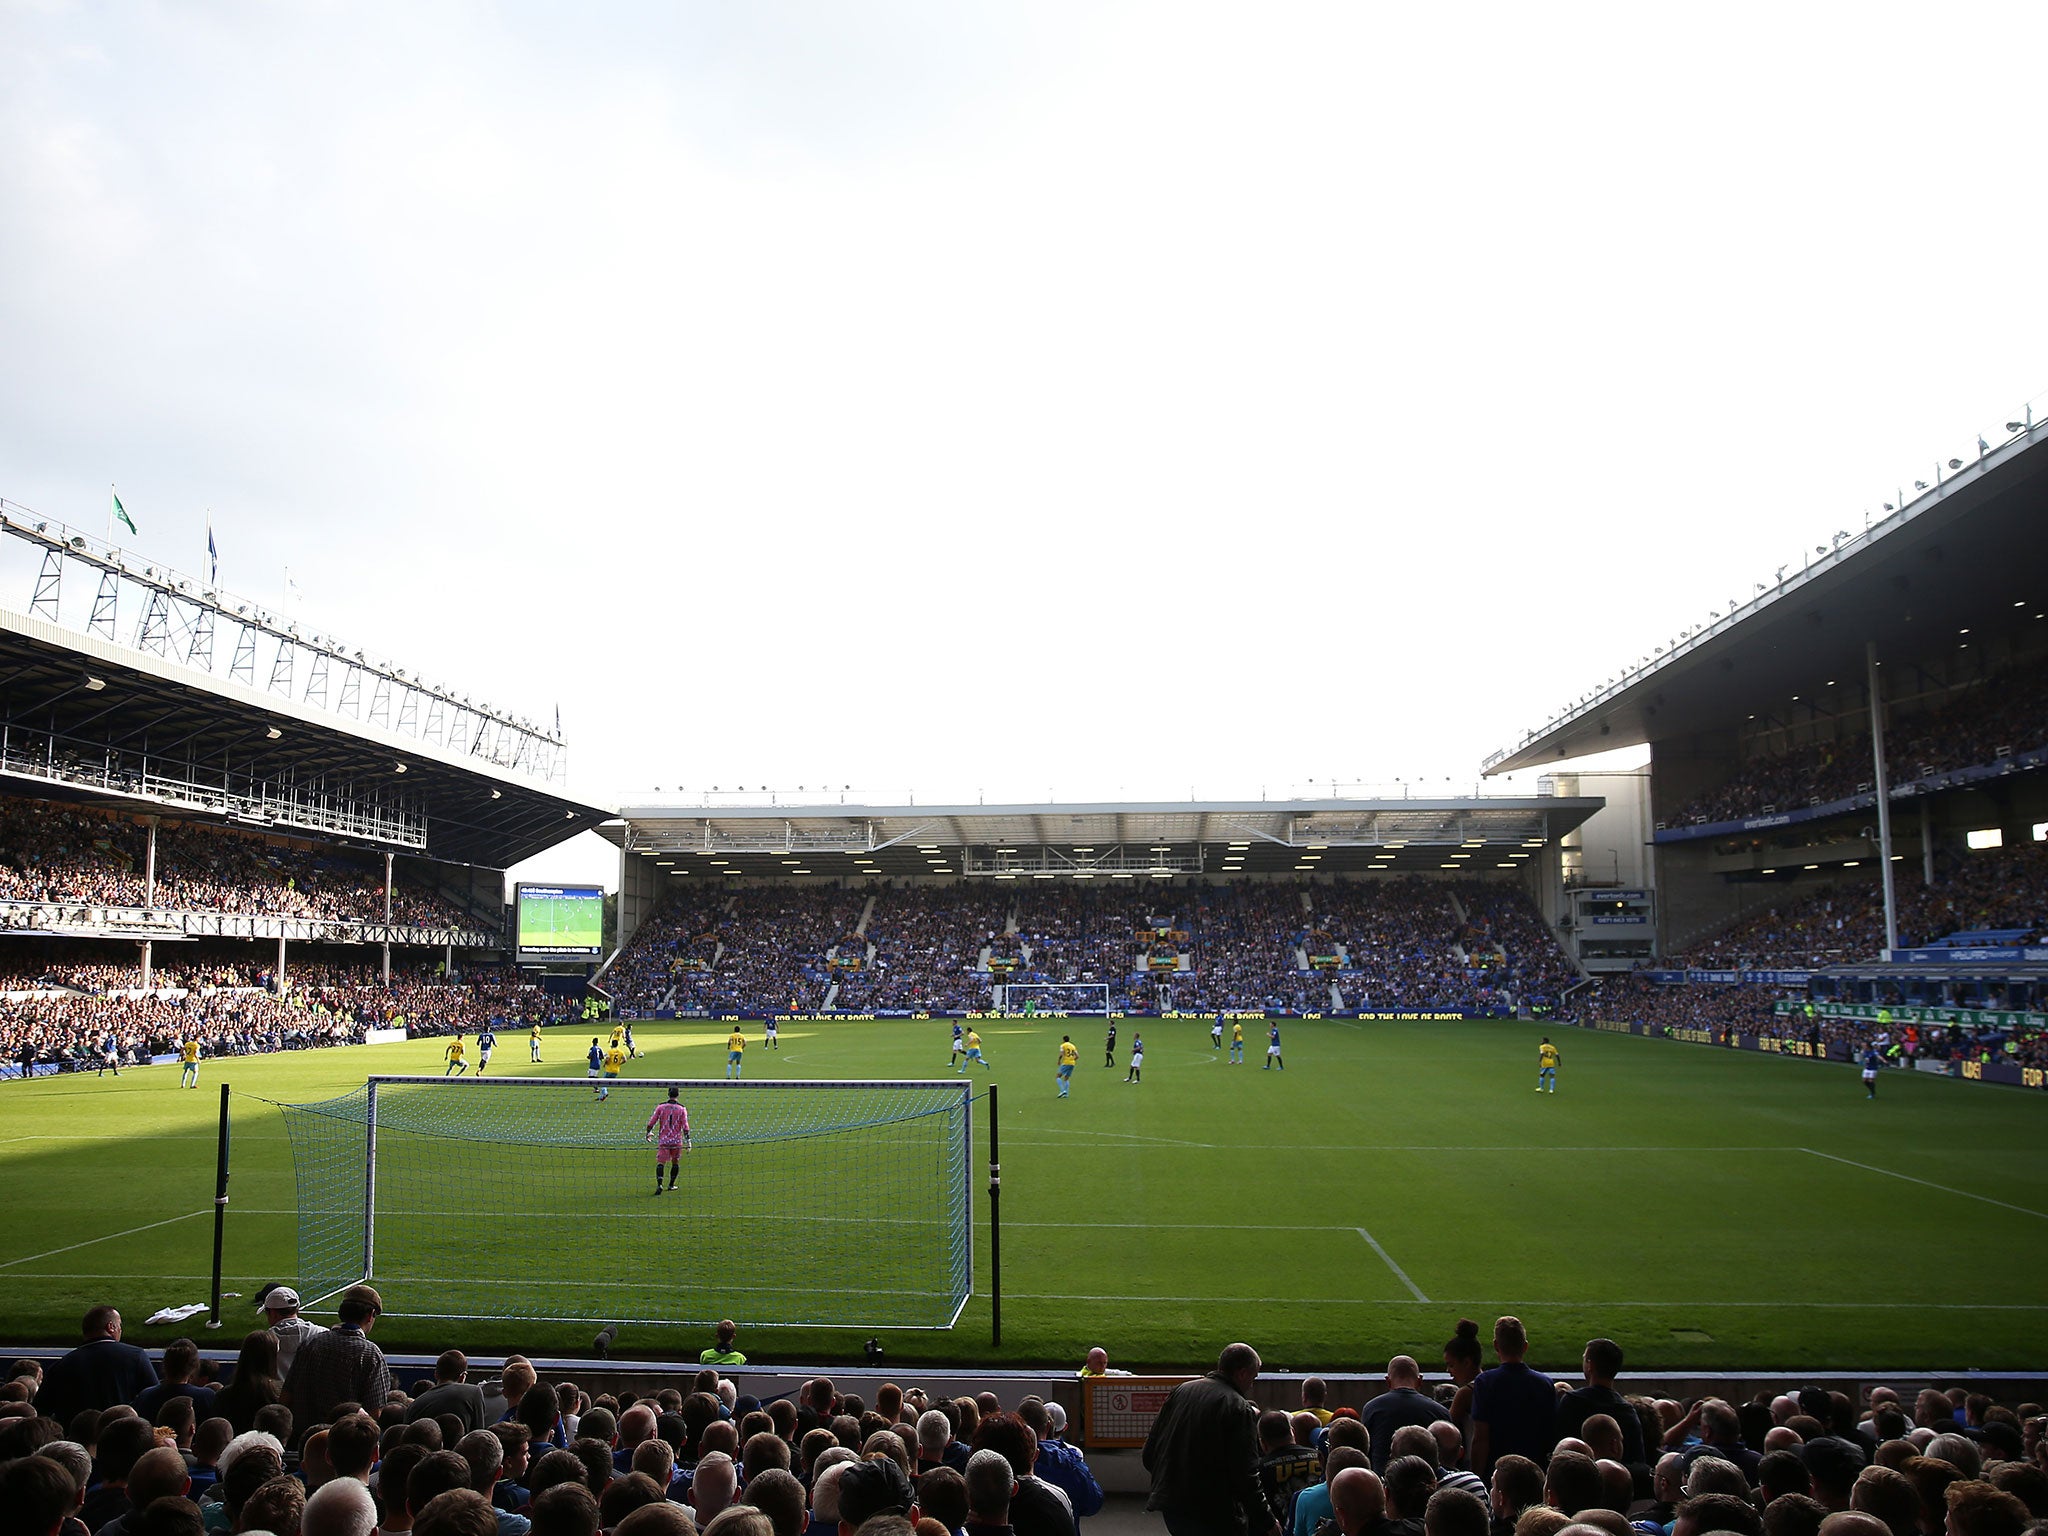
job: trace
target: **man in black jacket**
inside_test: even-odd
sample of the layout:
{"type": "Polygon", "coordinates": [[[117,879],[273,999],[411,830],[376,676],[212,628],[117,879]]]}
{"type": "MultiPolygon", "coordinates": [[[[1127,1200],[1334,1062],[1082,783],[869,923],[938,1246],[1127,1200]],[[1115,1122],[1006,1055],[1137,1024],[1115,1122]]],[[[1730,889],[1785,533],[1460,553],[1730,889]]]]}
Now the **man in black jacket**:
{"type": "Polygon", "coordinates": [[[122,1320],[117,1308],[97,1305],[84,1316],[82,1331],[85,1342],[51,1365],[37,1400],[38,1412],[66,1423],[83,1409],[102,1409],[130,1402],[158,1383],[158,1373],[144,1350],[121,1341],[122,1320]]]}
{"type": "Polygon", "coordinates": [[[1250,1345],[1236,1342],[1223,1351],[1214,1372],[1176,1387],[1161,1407],[1143,1450],[1143,1463],[1153,1481],[1147,1509],[1162,1513],[1170,1536],[1276,1536],[1280,1529],[1267,1507],[1257,1476],[1257,1409],[1247,1395],[1263,1364],[1250,1345]]]}

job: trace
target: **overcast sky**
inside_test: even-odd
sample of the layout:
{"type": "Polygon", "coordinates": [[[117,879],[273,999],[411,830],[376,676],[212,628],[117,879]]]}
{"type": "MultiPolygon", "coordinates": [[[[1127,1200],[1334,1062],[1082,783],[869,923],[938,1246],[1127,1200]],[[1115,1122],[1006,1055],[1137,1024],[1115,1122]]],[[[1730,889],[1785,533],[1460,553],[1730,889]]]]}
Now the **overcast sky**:
{"type": "MultiPolygon", "coordinates": [[[[209,508],[229,588],[275,601],[290,565],[308,621],[538,721],[561,709],[576,794],[603,804],[713,786],[849,786],[879,800],[1226,797],[1425,776],[1470,788],[1486,753],[1878,504],[2048,391],[2048,311],[2036,302],[2048,217],[2040,190],[2042,6],[1233,6],[1078,4],[157,5],[0,1],[0,496],[98,534],[116,483],[147,555],[199,571],[209,508]]],[[[29,574],[0,571],[0,606],[27,608],[29,574]]]]}

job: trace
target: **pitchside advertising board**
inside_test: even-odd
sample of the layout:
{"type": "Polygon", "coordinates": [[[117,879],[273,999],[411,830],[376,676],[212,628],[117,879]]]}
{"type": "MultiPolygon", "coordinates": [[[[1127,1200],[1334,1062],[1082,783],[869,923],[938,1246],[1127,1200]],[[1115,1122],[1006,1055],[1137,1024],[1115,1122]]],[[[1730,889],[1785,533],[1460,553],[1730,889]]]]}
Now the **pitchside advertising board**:
{"type": "Polygon", "coordinates": [[[519,963],[554,960],[597,959],[602,956],[604,894],[601,886],[519,883],[515,889],[515,946],[519,963]]]}

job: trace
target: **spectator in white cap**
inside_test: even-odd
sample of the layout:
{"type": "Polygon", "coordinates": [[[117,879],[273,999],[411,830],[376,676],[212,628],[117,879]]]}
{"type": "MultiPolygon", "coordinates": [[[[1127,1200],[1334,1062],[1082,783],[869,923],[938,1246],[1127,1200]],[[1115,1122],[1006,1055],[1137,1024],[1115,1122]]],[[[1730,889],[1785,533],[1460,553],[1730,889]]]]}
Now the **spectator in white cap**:
{"type": "Polygon", "coordinates": [[[300,1299],[295,1289],[281,1284],[271,1284],[258,1291],[255,1304],[266,1313],[269,1329],[278,1339],[278,1361],[280,1378],[288,1377],[299,1346],[305,1339],[323,1330],[299,1316],[300,1299]]]}

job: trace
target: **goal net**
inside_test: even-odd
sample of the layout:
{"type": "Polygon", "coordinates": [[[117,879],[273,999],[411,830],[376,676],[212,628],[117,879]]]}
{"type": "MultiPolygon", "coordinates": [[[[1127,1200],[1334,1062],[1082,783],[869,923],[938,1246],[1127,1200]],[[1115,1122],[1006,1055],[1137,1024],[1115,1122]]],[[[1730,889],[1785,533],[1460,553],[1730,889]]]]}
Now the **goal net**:
{"type": "Polygon", "coordinates": [[[746,1326],[951,1327],[971,1291],[971,1088],[959,1082],[613,1080],[601,1102],[586,1079],[370,1077],[363,1089],[326,1102],[282,1106],[297,1173],[300,1292],[323,1299],[360,1280],[375,1284],[392,1315],[602,1323],[707,1324],[729,1316],[746,1326]],[[693,1150],[683,1155],[676,1189],[655,1195],[656,1147],[644,1140],[649,1118],[674,1085],[689,1112],[693,1150]]]}
{"type": "Polygon", "coordinates": [[[1108,1015],[1111,1010],[1111,991],[1107,983],[1011,983],[995,989],[997,1012],[1013,1016],[1032,1014],[1061,1015],[1108,1015]]]}

